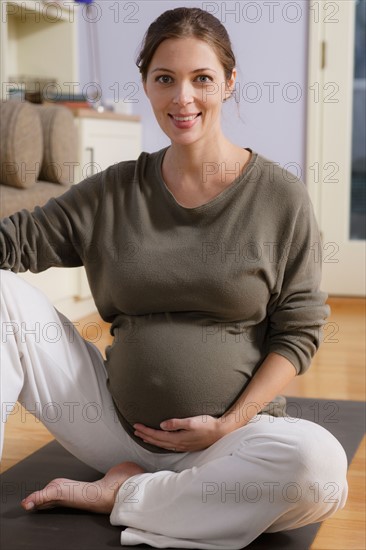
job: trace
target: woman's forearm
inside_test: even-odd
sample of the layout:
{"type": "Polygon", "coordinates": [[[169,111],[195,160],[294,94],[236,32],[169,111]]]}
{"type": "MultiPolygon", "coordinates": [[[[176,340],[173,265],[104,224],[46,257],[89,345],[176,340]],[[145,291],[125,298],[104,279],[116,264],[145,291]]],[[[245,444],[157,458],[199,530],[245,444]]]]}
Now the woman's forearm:
{"type": "Polygon", "coordinates": [[[224,432],[228,433],[236,429],[246,425],[248,421],[264,408],[277,394],[283,390],[296,375],[296,370],[290,361],[281,355],[271,352],[265,359],[241,395],[231,408],[226,413],[220,417],[221,426],[224,432]]]}

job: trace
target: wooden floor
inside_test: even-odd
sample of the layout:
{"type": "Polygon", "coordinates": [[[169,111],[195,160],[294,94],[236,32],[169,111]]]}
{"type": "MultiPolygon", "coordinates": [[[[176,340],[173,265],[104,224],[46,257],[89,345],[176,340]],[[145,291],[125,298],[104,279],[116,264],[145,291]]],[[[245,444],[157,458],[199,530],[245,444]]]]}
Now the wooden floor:
{"type": "MultiPolygon", "coordinates": [[[[363,401],[365,397],[365,301],[360,299],[333,298],[329,300],[332,312],[325,327],[323,344],[314,359],[311,367],[305,375],[296,377],[283,393],[289,396],[315,398],[340,399],[363,401]]],[[[365,437],[349,467],[349,497],[345,508],[323,523],[311,548],[313,550],[366,550],[365,515],[365,437]]],[[[3,471],[15,464],[53,439],[47,430],[30,414],[18,406],[8,420],[6,432],[3,459],[1,467],[3,471]]],[[[85,336],[83,329],[87,323],[96,322],[103,328],[103,336],[96,344],[103,354],[106,345],[110,342],[109,327],[95,314],[79,323],[78,330],[85,336]]],[[[94,335],[89,332],[89,338],[93,339],[94,335]]]]}

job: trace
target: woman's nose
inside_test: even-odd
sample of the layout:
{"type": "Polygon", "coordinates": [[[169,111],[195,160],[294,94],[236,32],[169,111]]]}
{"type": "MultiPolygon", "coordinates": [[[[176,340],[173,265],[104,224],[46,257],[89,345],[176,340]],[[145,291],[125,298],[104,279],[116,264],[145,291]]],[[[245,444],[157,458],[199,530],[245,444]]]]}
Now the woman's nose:
{"type": "Polygon", "coordinates": [[[191,85],[188,83],[180,83],[182,84],[177,84],[177,89],[176,87],[175,95],[173,101],[174,103],[182,105],[185,105],[192,102],[193,100],[193,93],[191,85]]]}

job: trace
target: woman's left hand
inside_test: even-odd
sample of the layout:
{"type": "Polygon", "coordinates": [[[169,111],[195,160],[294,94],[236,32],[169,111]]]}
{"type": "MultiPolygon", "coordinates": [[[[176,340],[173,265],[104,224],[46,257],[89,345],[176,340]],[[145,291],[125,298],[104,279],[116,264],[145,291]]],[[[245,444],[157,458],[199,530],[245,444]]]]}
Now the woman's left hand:
{"type": "Polygon", "coordinates": [[[159,447],[176,452],[198,451],[207,448],[226,434],[225,425],[220,419],[207,415],[203,415],[180,419],[170,419],[165,421],[160,424],[161,430],[150,428],[141,424],[134,424],[135,431],[134,434],[142,439],[146,442],[159,447]]]}

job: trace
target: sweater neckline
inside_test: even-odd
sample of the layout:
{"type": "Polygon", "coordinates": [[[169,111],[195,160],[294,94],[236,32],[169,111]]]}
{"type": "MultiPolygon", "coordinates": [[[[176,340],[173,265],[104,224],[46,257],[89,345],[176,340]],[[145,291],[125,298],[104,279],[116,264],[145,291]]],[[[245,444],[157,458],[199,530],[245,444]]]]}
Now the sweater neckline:
{"type": "Polygon", "coordinates": [[[220,202],[240,186],[240,184],[244,182],[249,171],[251,171],[252,167],[257,161],[258,154],[250,148],[244,148],[251,153],[251,158],[244,169],[233,181],[230,185],[223,190],[220,194],[201,205],[194,207],[187,207],[179,203],[171,191],[170,191],[165,182],[162,175],[162,164],[166,152],[170,146],[168,146],[157,152],[156,173],[159,184],[163,191],[170,201],[177,208],[185,212],[192,212],[192,213],[205,211],[220,202]]]}

